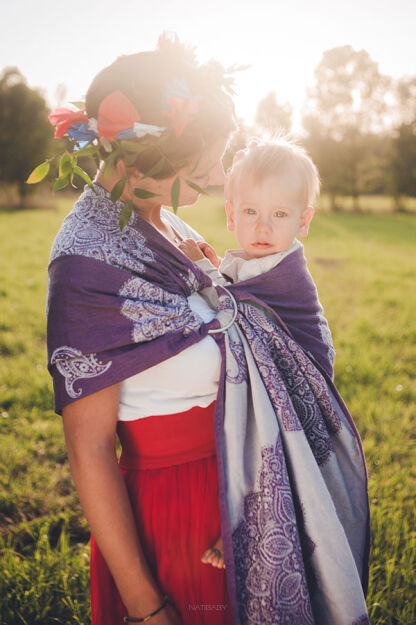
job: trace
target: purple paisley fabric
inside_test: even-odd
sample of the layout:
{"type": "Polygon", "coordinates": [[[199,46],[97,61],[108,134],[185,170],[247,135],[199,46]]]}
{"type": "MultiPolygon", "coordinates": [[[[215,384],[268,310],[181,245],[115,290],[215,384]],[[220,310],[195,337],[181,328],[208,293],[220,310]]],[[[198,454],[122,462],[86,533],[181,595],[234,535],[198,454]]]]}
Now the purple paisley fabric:
{"type": "Polygon", "coordinates": [[[276,266],[266,272],[232,285],[229,290],[241,300],[255,298],[265,304],[275,313],[297,342],[328,376],[332,378],[335,354],[330,330],[318,297],[316,286],[308,269],[302,245],[287,256],[276,266]]]}
{"type": "Polygon", "coordinates": [[[262,462],[258,492],[250,493],[244,500],[244,518],[234,532],[233,537],[238,586],[241,590],[241,617],[243,622],[284,623],[296,625],[312,625],[314,621],[305,573],[304,560],[293,502],[293,498],[281,440],[278,436],[276,446],[262,448],[262,462]],[[266,578],[270,582],[266,586],[264,582],[266,578]]]}
{"type": "Polygon", "coordinates": [[[277,333],[272,322],[248,305],[242,303],[239,308],[245,313],[238,318],[250,345],[264,382],[268,390],[272,401],[276,408],[281,407],[284,430],[303,430],[319,466],[325,464],[333,451],[330,434],[335,434],[341,429],[342,425],[329,397],[323,377],[311,362],[288,335],[277,333]]]}
{"type": "MultiPolygon", "coordinates": [[[[316,365],[316,359],[307,352],[304,327],[301,341],[292,322],[290,330],[262,307],[257,291],[251,300],[246,286],[216,287],[217,317],[208,324],[191,311],[187,299],[193,292],[213,292],[210,278],[136,214],[121,233],[117,224],[122,202],[112,203],[108,193],[97,185],[94,192],[87,188],[63,224],[53,246],[49,268],[48,314],[48,366],[54,382],[55,408],[59,415],[66,405],[159,363],[204,338],[211,331],[227,326],[235,310],[236,318],[226,331],[214,334],[223,357],[215,419],[221,525],[231,604],[235,625],[353,625],[367,622],[365,596],[368,571],[369,521],[366,468],[360,440],[351,417],[331,381],[331,368],[316,365]]],[[[322,338],[322,354],[327,353],[327,345],[322,338]]]]}

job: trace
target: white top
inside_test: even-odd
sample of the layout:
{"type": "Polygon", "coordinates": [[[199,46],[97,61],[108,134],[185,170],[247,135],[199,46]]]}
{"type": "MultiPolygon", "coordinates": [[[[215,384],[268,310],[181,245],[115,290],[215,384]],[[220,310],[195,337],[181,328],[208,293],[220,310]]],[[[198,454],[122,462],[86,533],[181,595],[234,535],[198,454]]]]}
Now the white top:
{"type": "MultiPolygon", "coordinates": [[[[216,399],[221,365],[220,350],[212,336],[207,336],[199,342],[157,365],[122,381],[121,386],[118,420],[128,421],[155,415],[180,413],[196,406],[206,407],[216,399]]],[[[169,211],[162,209],[162,217],[171,224],[182,237],[203,240],[198,233],[169,211]]],[[[199,294],[195,293],[188,298],[190,308],[207,322],[211,321],[217,314],[199,294]]]]}
{"type": "Polygon", "coordinates": [[[287,256],[303,245],[299,240],[295,239],[291,246],[287,250],[277,253],[258,258],[247,260],[244,257],[244,250],[239,249],[235,250],[227,250],[218,270],[207,258],[195,261],[198,266],[209,275],[214,283],[224,285],[228,283],[222,274],[225,274],[231,278],[233,282],[243,281],[261,274],[268,271],[277,265],[287,256]]]}

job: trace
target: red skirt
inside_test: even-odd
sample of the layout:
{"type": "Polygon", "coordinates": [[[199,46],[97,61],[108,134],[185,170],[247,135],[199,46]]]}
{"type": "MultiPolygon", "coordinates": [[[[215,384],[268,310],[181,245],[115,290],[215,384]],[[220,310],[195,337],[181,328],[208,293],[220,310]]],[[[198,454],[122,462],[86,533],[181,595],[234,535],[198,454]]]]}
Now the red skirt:
{"type": "MultiPolygon", "coordinates": [[[[186,412],[170,415],[154,416],[127,422],[118,422],[117,432],[123,448],[119,463],[126,483],[141,543],[150,569],[162,592],[167,594],[182,617],[183,625],[233,625],[225,574],[225,570],[201,562],[201,557],[205,550],[214,544],[221,532],[218,496],[218,483],[214,428],[215,401],[207,408],[195,407],[186,412]]],[[[92,625],[122,625],[126,611],[105,561],[91,535],[91,557],[90,561],[92,625]]]]}

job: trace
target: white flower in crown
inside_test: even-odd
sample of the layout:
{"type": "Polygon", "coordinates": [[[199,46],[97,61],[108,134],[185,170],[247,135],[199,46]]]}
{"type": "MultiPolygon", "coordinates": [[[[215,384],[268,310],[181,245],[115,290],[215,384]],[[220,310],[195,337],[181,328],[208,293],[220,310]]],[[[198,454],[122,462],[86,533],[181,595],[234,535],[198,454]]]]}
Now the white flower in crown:
{"type": "Polygon", "coordinates": [[[97,119],[93,118],[89,118],[89,124],[90,128],[94,130],[94,131],[98,133],[97,126],[97,119]]]}
{"type": "Polygon", "coordinates": [[[166,127],[159,126],[150,124],[146,124],[139,122],[135,122],[133,127],[133,131],[136,137],[140,138],[146,135],[150,135],[160,137],[162,133],[166,130],[166,127]]]}
{"type": "Polygon", "coordinates": [[[147,135],[158,137],[166,130],[166,127],[161,127],[156,125],[141,123],[143,122],[134,122],[133,127],[126,129],[120,130],[117,134],[117,139],[122,140],[129,140],[137,138],[141,138],[147,135]]]}

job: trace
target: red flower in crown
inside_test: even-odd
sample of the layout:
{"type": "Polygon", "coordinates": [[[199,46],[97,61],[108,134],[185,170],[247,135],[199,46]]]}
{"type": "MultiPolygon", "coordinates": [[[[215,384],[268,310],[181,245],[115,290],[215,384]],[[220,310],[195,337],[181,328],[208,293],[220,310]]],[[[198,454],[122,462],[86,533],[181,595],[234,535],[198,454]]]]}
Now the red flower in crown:
{"type": "Polygon", "coordinates": [[[58,108],[51,112],[48,118],[52,125],[56,126],[55,132],[55,136],[59,138],[63,137],[68,130],[72,124],[76,124],[81,122],[88,123],[88,118],[85,111],[73,111],[69,109],[63,108],[58,108]]]}
{"type": "Polygon", "coordinates": [[[110,141],[116,138],[119,131],[131,128],[133,128],[135,122],[139,122],[141,118],[138,112],[128,98],[120,91],[115,91],[104,98],[101,103],[98,112],[97,127],[98,135],[110,141]]]}
{"type": "Polygon", "coordinates": [[[172,119],[175,130],[176,137],[180,136],[185,128],[198,112],[198,101],[194,98],[171,97],[167,100],[170,106],[170,111],[164,111],[163,115],[172,119]]]}

